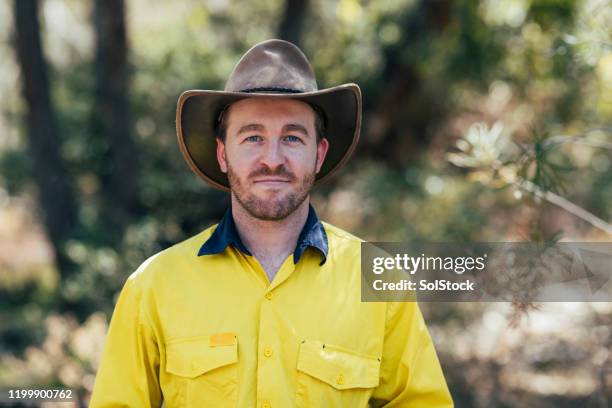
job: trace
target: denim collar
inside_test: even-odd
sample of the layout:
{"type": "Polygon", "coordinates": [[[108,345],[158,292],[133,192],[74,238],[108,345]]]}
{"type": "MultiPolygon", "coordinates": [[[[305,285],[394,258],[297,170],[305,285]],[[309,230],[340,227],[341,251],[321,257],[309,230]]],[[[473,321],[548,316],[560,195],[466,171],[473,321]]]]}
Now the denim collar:
{"type": "MultiPolygon", "coordinates": [[[[232,245],[246,255],[253,256],[243,243],[238,233],[232,214],[230,205],[211,236],[201,247],[197,256],[217,254],[222,252],[226,249],[228,245],[232,245]]],[[[326,233],[322,224],[318,218],[313,207],[309,203],[309,210],[306,222],[298,238],[297,244],[293,254],[294,264],[297,264],[302,255],[308,247],[312,247],[318,250],[322,256],[322,260],[319,265],[323,265],[326,261],[328,250],[328,241],[326,233]]]]}

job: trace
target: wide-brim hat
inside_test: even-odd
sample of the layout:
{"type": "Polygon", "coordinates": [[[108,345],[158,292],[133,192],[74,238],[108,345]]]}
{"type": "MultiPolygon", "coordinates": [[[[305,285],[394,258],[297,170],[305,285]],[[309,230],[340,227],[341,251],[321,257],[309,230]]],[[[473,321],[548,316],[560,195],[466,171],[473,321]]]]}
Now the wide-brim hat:
{"type": "Polygon", "coordinates": [[[296,99],[313,105],[324,113],[326,126],[325,136],[329,141],[329,149],[320,171],[315,178],[317,183],[329,177],[346,162],[354,150],[359,138],[361,123],[361,92],[357,84],[349,83],[319,90],[314,73],[307,58],[299,48],[290,42],[275,39],[265,41],[255,45],[244,54],[235,67],[228,80],[223,91],[211,90],[188,90],[181,94],[177,103],[176,122],[177,136],[181,152],[193,172],[216,188],[229,191],[228,177],[220,169],[216,155],[216,143],[215,130],[221,113],[232,103],[245,98],[256,98],[267,97],[296,99]]]}

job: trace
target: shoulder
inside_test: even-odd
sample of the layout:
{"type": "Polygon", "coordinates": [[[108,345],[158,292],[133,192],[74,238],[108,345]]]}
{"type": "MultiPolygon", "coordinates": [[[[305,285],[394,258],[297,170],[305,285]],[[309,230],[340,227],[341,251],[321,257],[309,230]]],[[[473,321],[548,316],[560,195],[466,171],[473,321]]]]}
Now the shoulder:
{"type": "Polygon", "coordinates": [[[171,278],[173,270],[176,270],[178,266],[192,259],[196,259],[199,249],[212,234],[218,224],[214,224],[196,235],[186,239],[168,248],[153,255],[143,262],[128,278],[126,284],[133,286],[148,287],[153,286],[157,280],[171,278]]]}
{"type": "Polygon", "coordinates": [[[344,243],[359,244],[362,242],[366,241],[338,227],[324,221],[321,221],[329,240],[333,240],[339,243],[344,243]]]}
{"type": "Polygon", "coordinates": [[[329,251],[331,255],[344,255],[339,258],[341,259],[346,256],[351,257],[347,259],[350,259],[355,257],[359,258],[361,245],[364,240],[334,225],[321,221],[327,235],[329,251]]]}

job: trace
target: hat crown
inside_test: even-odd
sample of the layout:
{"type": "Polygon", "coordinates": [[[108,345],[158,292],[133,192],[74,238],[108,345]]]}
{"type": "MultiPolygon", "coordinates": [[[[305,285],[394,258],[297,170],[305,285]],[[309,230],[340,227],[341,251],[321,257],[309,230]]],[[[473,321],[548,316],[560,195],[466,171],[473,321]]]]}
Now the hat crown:
{"type": "Polygon", "coordinates": [[[246,52],[239,61],[230,75],[225,86],[225,91],[236,92],[310,92],[318,90],[316,79],[308,59],[298,47],[287,41],[274,39],[258,43],[246,52]]]}

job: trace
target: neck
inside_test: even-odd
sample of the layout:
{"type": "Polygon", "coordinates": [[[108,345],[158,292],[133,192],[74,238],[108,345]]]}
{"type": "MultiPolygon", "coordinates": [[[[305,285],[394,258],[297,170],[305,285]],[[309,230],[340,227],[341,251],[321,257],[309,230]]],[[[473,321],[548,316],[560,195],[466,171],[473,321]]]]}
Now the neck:
{"type": "Polygon", "coordinates": [[[301,231],[307,219],[309,208],[309,196],[293,213],[281,220],[262,220],[254,217],[245,210],[232,194],[231,196],[232,214],[238,233],[242,241],[248,249],[256,258],[260,259],[264,258],[269,259],[271,258],[283,260],[294,250],[301,231]]]}

